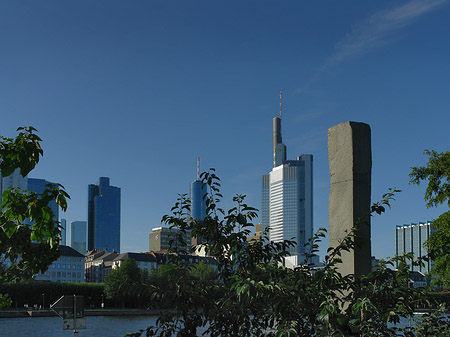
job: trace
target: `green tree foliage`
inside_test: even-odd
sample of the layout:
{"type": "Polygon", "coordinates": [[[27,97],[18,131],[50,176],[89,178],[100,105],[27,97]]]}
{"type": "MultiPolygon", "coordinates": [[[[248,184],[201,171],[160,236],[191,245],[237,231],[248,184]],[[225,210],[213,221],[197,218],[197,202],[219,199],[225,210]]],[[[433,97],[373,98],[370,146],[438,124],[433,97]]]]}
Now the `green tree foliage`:
{"type": "MultiPolygon", "coordinates": [[[[427,150],[423,152],[430,157],[426,166],[417,167],[413,167],[410,175],[410,183],[419,185],[423,181],[429,181],[425,193],[425,199],[427,207],[433,207],[446,203],[450,208],[450,152],[437,153],[436,151],[431,151],[427,150]]],[[[433,221],[432,228],[434,229],[426,243],[430,257],[434,262],[434,266],[431,271],[431,275],[433,275],[433,284],[447,288],[450,287],[450,211],[446,211],[433,221]]]]}
{"type": "Polygon", "coordinates": [[[104,290],[104,283],[66,282],[58,282],[38,281],[32,280],[25,282],[19,282],[11,284],[0,283],[0,293],[7,293],[12,301],[12,307],[23,308],[24,304],[28,304],[32,307],[34,304],[43,305],[47,309],[63,295],[71,295],[76,294],[84,297],[85,305],[87,308],[91,306],[100,307],[104,290]]]}
{"type": "MultiPolygon", "coordinates": [[[[136,261],[132,259],[127,259],[121,263],[120,267],[112,270],[110,274],[106,277],[105,284],[105,293],[107,298],[122,302],[122,307],[126,304],[128,299],[133,299],[137,298],[140,290],[148,281],[148,276],[147,272],[140,269],[137,265],[136,261]]],[[[133,303],[138,307],[140,303],[133,303]]]]}
{"type": "MultiPolygon", "coordinates": [[[[206,244],[206,249],[217,261],[218,280],[210,282],[199,282],[191,275],[192,266],[176,259],[172,265],[153,273],[159,276],[159,282],[155,282],[147,289],[153,302],[174,309],[159,318],[156,325],[129,336],[249,336],[428,336],[429,329],[435,322],[440,333],[450,333],[448,320],[439,321],[439,315],[428,315],[413,328],[399,328],[394,325],[403,317],[410,317],[418,307],[425,308],[436,306],[433,297],[428,294],[426,289],[412,289],[409,283],[409,263],[412,257],[408,255],[381,262],[374,272],[356,279],[351,275],[341,275],[337,270],[341,254],[354,248],[356,228],[349,232],[338,246],[328,249],[323,268],[315,269],[307,260],[318,252],[318,242],[325,236],[325,229],[320,229],[308,243],[306,260],[299,268],[289,269],[282,267],[282,258],[288,255],[287,249],[295,243],[291,241],[276,243],[270,241],[265,233],[262,242],[246,242],[257,211],[244,203],[244,196],[235,196],[236,206],[226,212],[220,208],[219,179],[212,170],[202,174],[203,183],[208,187],[206,219],[200,222],[188,217],[189,201],[182,196],[172,210],[172,214],[162,217],[166,223],[177,227],[180,232],[192,231],[192,236],[201,237],[206,244]],[[393,271],[392,265],[399,263],[398,272],[393,271]]],[[[395,191],[385,194],[381,201],[372,206],[371,213],[380,214],[389,206],[395,191]]]]}
{"type": "Polygon", "coordinates": [[[450,208],[450,152],[437,153],[436,151],[425,150],[424,153],[429,156],[429,160],[426,166],[416,167],[412,167],[412,171],[410,174],[410,183],[418,185],[424,180],[428,180],[428,183],[425,194],[425,199],[427,207],[437,206],[447,201],[447,204],[450,208]]]}
{"type": "MultiPolygon", "coordinates": [[[[11,188],[5,191],[2,195],[0,218],[0,263],[4,269],[0,274],[0,283],[8,283],[30,278],[38,272],[45,272],[49,265],[59,256],[60,232],[59,225],[49,204],[53,199],[64,212],[67,207],[66,198],[70,198],[61,184],[54,186],[48,185],[42,194],[32,192],[22,191],[17,188],[11,188]],[[28,224],[27,219],[31,221],[32,225],[28,224]]],[[[41,139],[35,134],[37,130],[32,127],[21,127],[16,130],[20,133],[14,138],[0,137],[0,169],[3,177],[11,175],[16,169],[20,169],[20,174],[25,177],[38,163],[43,151],[40,145],[41,139]]],[[[0,295],[0,307],[8,304],[6,297],[0,295]]]]}

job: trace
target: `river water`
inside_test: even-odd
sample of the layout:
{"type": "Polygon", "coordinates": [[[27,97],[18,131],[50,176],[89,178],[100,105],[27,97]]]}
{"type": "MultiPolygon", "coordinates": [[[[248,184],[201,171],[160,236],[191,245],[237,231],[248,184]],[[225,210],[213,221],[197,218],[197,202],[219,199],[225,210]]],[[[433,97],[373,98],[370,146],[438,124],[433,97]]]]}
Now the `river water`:
{"type": "MultiPolygon", "coordinates": [[[[86,319],[86,329],[78,330],[78,337],[123,337],[129,332],[137,332],[156,322],[157,316],[142,316],[128,317],[106,316],[88,316],[86,319]]],[[[15,337],[73,337],[73,330],[62,330],[62,319],[58,317],[45,317],[33,318],[0,318],[0,336],[15,337]]]]}

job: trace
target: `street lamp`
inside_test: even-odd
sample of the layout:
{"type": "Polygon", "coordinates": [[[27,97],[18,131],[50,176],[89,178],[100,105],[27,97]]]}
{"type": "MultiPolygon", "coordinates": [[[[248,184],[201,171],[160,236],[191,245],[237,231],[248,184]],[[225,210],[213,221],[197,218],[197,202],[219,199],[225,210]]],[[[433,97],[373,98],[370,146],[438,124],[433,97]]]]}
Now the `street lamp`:
{"type": "Polygon", "coordinates": [[[103,309],[104,307],[104,297],[103,292],[101,296],[102,296],[101,308],[103,309]]]}
{"type": "Polygon", "coordinates": [[[45,295],[46,294],[42,293],[42,299],[43,297],[42,304],[42,309],[46,308],[45,307],[45,295]]]}

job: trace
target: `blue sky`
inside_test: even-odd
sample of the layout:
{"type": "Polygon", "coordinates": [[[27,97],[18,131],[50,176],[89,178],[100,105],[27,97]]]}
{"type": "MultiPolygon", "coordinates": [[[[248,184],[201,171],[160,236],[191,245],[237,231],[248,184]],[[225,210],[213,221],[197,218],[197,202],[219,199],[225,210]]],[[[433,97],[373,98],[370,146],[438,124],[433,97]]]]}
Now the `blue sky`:
{"type": "Polygon", "coordinates": [[[441,0],[383,1],[179,1],[86,1],[2,1],[0,8],[0,135],[14,136],[17,126],[34,125],[43,139],[44,157],[38,167],[29,176],[62,183],[72,198],[65,218],[70,221],[87,219],[87,186],[102,176],[110,176],[112,185],[122,187],[122,251],[148,251],[148,234],[170,210],[179,193],[186,193],[196,174],[196,158],[200,155],[201,169],[215,168],[222,180],[225,208],[230,207],[233,194],[246,194],[248,204],[259,208],[261,175],[270,172],[272,156],[272,118],[279,113],[278,94],[283,90],[283,140],[287,147],[289,160],[305,152],[314,154],[314,227],[327,227],[329,180],[327,152],[327,128],[347,120],[369,123],[372,130],[372,198],[375,202],[391,187],[401,188],[391,211],[372,219],[372,254],[379,258],[394,255],[394,225],[434,219],[446,208],[426,209],[423,198],[424,188],[407,184],[410,167],[424,164],[426,160],[422,153],[425,149],[448,150],[450,71],[450,2],[441,0]]]}

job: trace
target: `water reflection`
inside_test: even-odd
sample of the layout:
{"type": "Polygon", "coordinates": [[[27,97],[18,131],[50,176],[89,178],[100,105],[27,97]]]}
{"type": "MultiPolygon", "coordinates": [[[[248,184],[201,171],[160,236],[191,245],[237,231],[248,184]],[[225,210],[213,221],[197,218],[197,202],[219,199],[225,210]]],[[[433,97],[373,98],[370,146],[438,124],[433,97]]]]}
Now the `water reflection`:
{"type": "MultiPolygon", "coordinates": [[[[58,317],[40,317],[38,318],[4,318],[0,319],[0,336],[29,337],[46,337],[50,336],[55,337],[73,337],[73,330],[62,330],[62,319],[58,317]]],[[[128,317],[106,316],[88,316],[86,319],[86,325],[87,329],[79,330],[78,337],[97,337],[101,336],[114,337],[123,337],[129,332],[136,332],[156,322],[157,316],[142,316],[128,317]]]]}

